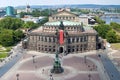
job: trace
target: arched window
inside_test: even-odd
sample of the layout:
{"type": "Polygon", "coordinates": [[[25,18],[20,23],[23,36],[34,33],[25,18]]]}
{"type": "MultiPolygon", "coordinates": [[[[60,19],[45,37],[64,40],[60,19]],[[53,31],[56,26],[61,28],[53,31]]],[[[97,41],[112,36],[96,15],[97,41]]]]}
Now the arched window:
{"type": "Polygon", "coordinates": [[[66,18],[67,19],[68,19],[67,15],[66,18]]]}
{"type": "Polygon", "coordinates": [[[45,42],[47,42],[47,37],[45,37],[45,42]]]}
{"type": "Polygon", "coordinates": [[[64,15],[63,17],[63,21],[65,19],[64,15]]]}
{"type": "Polygon", "coordinates": [[[58,17],[55,18],[58,19],[58,17]]]}
{"type": "Polygon", "coordinates": [[[51,18],[54,20],[54,17],[51,18]]]}
{"type": "Polygon", "coordinates": [[[80,42],[84,41],[83,40],[82,36],[80,39],[82,40],[80,42]]]}
{"type": "Polygon", "coordinates": [[[61,19],[61,17],[58,18],[61,19]]]}
{"type": "Polygon", "coordinates": [[[68,43],[72,43],[70,41],[70,38],[68,38],[68,43]]]}
{"type": "Polygon", "coordinates": [[[75,17],[73,17],[73,20],[75,20],[75,17]]]}
{"type": "Polygon", "coordinates": [[[41,37],[42,36],[39,36],[39,42],[41,37]]]}
{"type": "Polygon", "coordinates": [[[41,41],[43,41],[43,37],[41,37],[41,41]]]}
{"type": "Polygon", "coordinates": [[[49,37],[49,42],[51,42],[51,37],[49,37]]]}
{"type": "Polygon", "coordinates": [[[75,41],[75,39],[73,37],[72,40],[73,44],[75,41]]]}
{"type": "Polygon", "coordinates": [[[76,42],[79,42],[79,39],[78,36],[76,42]]]}

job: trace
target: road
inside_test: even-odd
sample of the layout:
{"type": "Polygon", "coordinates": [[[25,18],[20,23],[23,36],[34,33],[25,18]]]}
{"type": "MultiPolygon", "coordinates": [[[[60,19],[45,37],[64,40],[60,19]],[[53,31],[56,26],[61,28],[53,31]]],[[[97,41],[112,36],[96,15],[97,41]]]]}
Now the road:
{"type": "Polygon", "coordinates": [[[5,63],[6,64],[1,67],[0,68],[0,78],[10,69],[15,65],[22,56],[23,54],[21,52],[22,47],[21,49],[20,46],[16,46],[15,50],[14,48],[14,54],[13,52],[14,55],[10,60],[5,63]]]}
{"type": "Polygon", "coordinates": [[[11,67],[15,65],[20,58],[21,58],[22,54],[17,54],[19,55],[15,56],[8,62],[3,66],[0,68],[0,77],[2,77],[11,67]]]}
{"type": "Polygon", "coordinates": [[[101,55],[100,58],[101,59],[103,64],[106,71],[104,72],[107,72],[108,76],[109,76],[110,80],[120,80],[120,74],[116,67],[114,65],[111,61],[107,55],[108,51],[106,50],[104,50],[101,55]]]}

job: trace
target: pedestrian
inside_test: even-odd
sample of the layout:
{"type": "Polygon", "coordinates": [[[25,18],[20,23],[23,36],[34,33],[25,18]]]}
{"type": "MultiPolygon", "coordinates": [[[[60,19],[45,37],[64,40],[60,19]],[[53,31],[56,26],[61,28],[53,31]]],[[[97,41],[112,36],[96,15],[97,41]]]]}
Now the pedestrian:
{"type": "Polygon", "coordinates": [[[52,74],[50,74],[50,80],[54,80],[52,74]]]}
{"type": "Polygon", "coordinates": [[[44,69],[42,69],[42,75],[44,73],[44,69]]]}

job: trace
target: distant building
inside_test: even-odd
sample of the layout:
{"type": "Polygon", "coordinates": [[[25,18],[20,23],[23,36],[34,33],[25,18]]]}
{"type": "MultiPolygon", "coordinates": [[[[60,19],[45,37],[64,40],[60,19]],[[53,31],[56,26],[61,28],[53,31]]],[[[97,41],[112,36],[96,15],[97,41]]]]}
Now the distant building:
{"type": "Polygon", "coordinates": [[[79,18],[78,15],[75,14],[65,10],[63,10],[55,14],[50,16],[49,19],[50,22],[57,21],[66,20],[70,21],[79,22],[79,18]]]}
{"type": "Polygon", "coordinates": [[[15,12],[14,7],[10,6],[9,6],[7,7],[6,8],[6,16],[14,16],[15,12]]]}
{"type": "Polygon", "coordinates": [[[80,15],[82,16],[79,16],[79,22],[83,23],[84,25],[88,25],[88,16],[84,15],[80,15]]]}
{"type": "Polygon", "coordinates": [[[56,11],[59,12],[60,12],[64,10],[70,12],[71,11],[70,8],[60,8],[56,11]]]}
{"type": "Polygon", "coordinates": [[[32,12],[31,7],[30,9],[30,5],[27,5],[26,10],[27,13],[32,12]]]}
{"type": "Polygon", "coordinates": [[[23,19],[22,17],[21,20],[23,20],[25,22],[32,21],[30,22],[38,23],[43,19],[45,18],[43,17],[34,17],[30,15],[25,15],[23,19]]]}
{"type": "Polygon", "coordinates": [[[0,18],[5,16],[6,12],[5,10],[0,10],[0,18]]]}
{"type": "Polygon", "coordinates": [[[82,25],[85,23],[81,23],[79,20],[79,16],[68,11],[62,10],[64,11],[57,12],[59,13],[54,14],[49,17],[49,22],[46,23],[42,26],[35,30],[34,30],[28,34],[28,40],[24,42],[23,43],[24,48],[27,48],[29,50],[33,50],[41,52],[48,52],[53,53],[57,51],[58,49],[60,52],[61,53],[67,53],[65,54],[72,53],[79,53],[88,51],[95,50],[99,48],[101,48],[101,43],[99,41],[97,32],[91,27],[90,26],[86,26],[82,25]]]}
{"type": "Polygon", "coordinates": [[[31,5],[27,5],[26,8],[22,9],[17,9],[17,14],[22,12],[31,13],[32,11],[31,7],[29,6],[31,5]]]}

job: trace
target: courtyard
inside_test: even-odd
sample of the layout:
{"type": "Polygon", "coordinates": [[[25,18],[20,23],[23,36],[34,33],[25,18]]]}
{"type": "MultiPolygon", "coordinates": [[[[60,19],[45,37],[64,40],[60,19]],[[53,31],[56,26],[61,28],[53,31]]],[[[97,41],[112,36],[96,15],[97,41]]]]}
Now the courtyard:
{"type": "Polygon", "coordinates": [[[97,55],[95,51],[87,52],[83,54],[84,53],[74,54],[69,54],[64,56],[63,54],[59,54],[59,56],[63,69],[64,67],[64,72],[59,74],[56,74],[50,73],[51,68],[52,69],[54,61],[55,56],[54,54],[44,53],[37,52],[33,51],[27,51],[27,53],[23,55],[23,57],[19,60],[16,65],[6,73],[2,78],[4,78],[1,80],[105,80],[107,79],[106,74],[104,71],[103,65],[102,65],[101,61],[97,55]],[[52,74],[52,79],[51,77],[52,74]]]}

